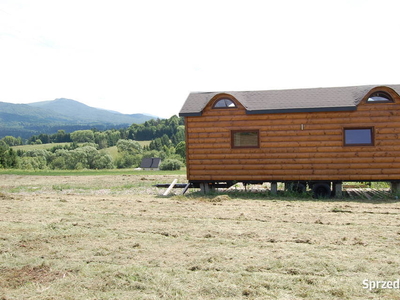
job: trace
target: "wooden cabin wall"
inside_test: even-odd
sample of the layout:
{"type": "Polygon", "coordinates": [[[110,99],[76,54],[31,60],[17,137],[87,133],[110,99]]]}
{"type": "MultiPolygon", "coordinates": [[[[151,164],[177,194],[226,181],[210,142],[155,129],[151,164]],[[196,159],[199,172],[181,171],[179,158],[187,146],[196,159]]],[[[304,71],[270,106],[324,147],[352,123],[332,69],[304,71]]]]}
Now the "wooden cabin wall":
{"type": "Polygon", "coordinates": [[[388,88],[387,90],[394,99],[396,103],[366,103],[367,95],[358,106],[356,111],[264,114],[247,115],[243,106],[236,102],[238,107],[234,109],[212,109],[213,101],[210,101],[203,111],[202,116],[186,117],[186,126],[188,179],[204,181],[250,180],[261,181],[307,181],[316,180],[339,181],[400,180],[400,97],[388,88]],[[343,129],[349,127],[374,127],[374,146],[344,146],[343,137],[343,129]],[[231,147],[231,130],[260,130],[260,147],[244,149],[231,147]]]}

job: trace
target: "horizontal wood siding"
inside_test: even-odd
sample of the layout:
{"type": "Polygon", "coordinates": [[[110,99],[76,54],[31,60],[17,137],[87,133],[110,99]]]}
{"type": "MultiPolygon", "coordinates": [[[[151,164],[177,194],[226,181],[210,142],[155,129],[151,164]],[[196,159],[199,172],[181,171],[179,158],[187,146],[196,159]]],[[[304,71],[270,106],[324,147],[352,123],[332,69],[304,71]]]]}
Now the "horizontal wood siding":
{"type": "Polygon", "coordinates": [[[265,181],[304,180],[342,180],[346,181],[357,180],[400,180],[400,98],[392,93],[395,98],[395,103],[366,103],[366,98],[359,104],[356,111],[273,114],[263,114],[247,115],[243,106],[238,103],[236,109],[212,109],[212,100],[205,108],[201,117],[186,117],[188,179],[206,181],[248,180],[265,181]],[[374,146],[343,146],[343,129],[347,128],[374,127],[374,146]],[[260,148],[233,149],[231,145],[231,134],[232,130],[260,130],[260,148]]]}

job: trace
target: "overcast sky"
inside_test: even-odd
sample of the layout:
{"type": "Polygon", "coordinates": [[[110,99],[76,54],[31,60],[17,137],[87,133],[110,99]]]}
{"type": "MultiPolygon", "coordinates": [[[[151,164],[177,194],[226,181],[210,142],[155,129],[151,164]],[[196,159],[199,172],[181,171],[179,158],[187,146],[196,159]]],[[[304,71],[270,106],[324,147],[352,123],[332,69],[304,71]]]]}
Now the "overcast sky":
{"type": "Polygon", "coordinates": [[[266,90],[271,89],[346,86],[369,84],[399,84],[400,1],[396,0],[270,0],[201,0],[197,1],[181,0],[0,0],[0,102],[25,103],[63,98],[70,98],[91,106],[127,113],[146,113],[166,118],[178,114],[190,91],[266,90]]]}

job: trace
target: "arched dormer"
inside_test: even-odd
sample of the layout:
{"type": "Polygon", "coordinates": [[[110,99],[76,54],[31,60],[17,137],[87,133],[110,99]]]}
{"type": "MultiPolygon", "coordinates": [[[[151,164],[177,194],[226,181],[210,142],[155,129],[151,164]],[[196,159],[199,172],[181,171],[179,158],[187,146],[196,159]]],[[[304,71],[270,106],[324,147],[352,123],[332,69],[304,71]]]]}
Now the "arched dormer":
{"type": "Polygon", "coordinates": [[[364,103],[371,104],[375,104],[382,103],[386,104],[395,103],[395,99],[399,97],[399,95],[392,89],[388,87],[383,86],[379,86],[371,90],[364,98],[364,103]]]}

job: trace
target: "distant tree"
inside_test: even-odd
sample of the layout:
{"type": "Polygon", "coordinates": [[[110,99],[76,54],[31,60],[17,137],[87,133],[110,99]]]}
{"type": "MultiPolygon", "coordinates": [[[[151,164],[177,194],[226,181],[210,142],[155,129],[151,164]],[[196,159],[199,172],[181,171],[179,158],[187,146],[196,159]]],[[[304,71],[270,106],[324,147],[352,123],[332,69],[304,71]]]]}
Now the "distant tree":
{"type": "Polygon", "coordinates": [[[80,143],[86,143],[84,142],[94,143],[95,141],[94,134],[92,130],[78,130],[71,133],[70,136],[73,142],[80,143]]]}
{"type": "Polygon", "coordinates": [[[23,156],[28,157],[43,157],[47,158],[51,153],[50,151],[42,149],[34,149],[26,151],[25,152],[23,156]]]}
{"type": "Polygon", "coordinates": [[[90,146],[82,146],[84,147],[79,147],[73,150],[60,149],[55,152],[55,156],[52,160],[51,164],[51,168],[56,169],[108,169],[114,167],[113,163],[112,158],[109,154],[102,152],[96,149],[96,147],[90,146]]]}
{"type": "Polygon", "coordinates": [[[0,168],[15,168],[17,165],[17,155],[15,151],[7,145],[4,141],[0,140],[0,168]]]}
{"type": "Polygon", "coordinates": [[[70,134],[65,132],[65,130],[58,130],[57,133],[52,135],[51,138],[52,142],[59,143],[63,143],[72,142],[70,135],[70,134]]]}
{"type": "Polygon", "coordinates": [[[175,115],[173,116],[169,119],[166,122],[167,125],[171,128],[172,128],[173,131],[175,131],[179,125],[179,121],[180,121],[178,116],[175,115]]]}
{"type": "Polygon", "coordinates": [[[46,169],[47,165],[46,160],[44,157],[32,157],[26,156],[28,157],[24,157],[20,158],[18,166],[20,169],[29,170],[34,169],[32,170],[41,169],[46,169]]]}
{"type": "Polygon", "coordinates": [[[111,155],[99,151],[96,155],[94,160],[92,162],[91,168],[94,169],[110,169],[114,168],[113,160],[111,156],[111,155]]]}
{"type": "Polygon", "coordinates": [[[186,159],[186,145],[185,141],[181,141],[183,142],[178,143],[176,147],[176,154],[180,155],[182,158],[186,159]]]}
{"type": "Polygon", "coordinates": [[[91,169],[93,165],[93,162],[96,156],[98,150],[94,147],[90,146],[83,146],[69,152],[72,154],[72,159],[74,163],[74,168],[76,169],[80,169],[84,168],[91,169]]]}
{"type": "Polygon", "coordinates": [[[30,145],[36,144],[35,143],[35,142],[38,138],[38,136],[34,135],[33,135],[28,139],[27,143],[30,145]]]}
{"type": "Polygon", "coordinates": [[[152,150],[148,150],[148,151],[143,152],[142,156],[144,157],[142,158],[150,158],[154,157],[161,158],[161,160],[164,160],[168,158],[167,154],[163,151],[152,150]]]}
{"type": "Polygon", "coordinates": [[[163,146],[162,142],[160,138],[154,138],[156,139],[152,140],[149,146],[149,149],[152,150],[162,151],[163,150],[163,146]]]}
{"type": "Polygon", "coordinates": [[[63,156],[58,156],[52,161],[51,166],[52,169],[58,169],[63,170],[67,169],[66,158],[63,156]]]}
{"type": "Polygon", "coordinates": [[[160,152],[156,150],[151,150],[143,152],[143,158],[161,158],[162,156],[160,152]]]}
{"type": "Polygon", "coordinates": [[[135,139],[140,140],[150,140],[154,138],[155,136],[156,128],[153,126],[149,125],[147,126],[139,126],[136,130],[134,135],[135,139]]]}
{"type": "Polygon", "coordinates": [[[127,168],[138,167],[142,159],[142,155],[131,155],[125,152],[119,154],[115,161],[115,166],[118,168],[127,168]]]}
{"type": "Polygon", "coordinates": [[[47,150],[49,151],[53,153],[54,153],[58,150],[62,149],[69,150],[73,150],[79,147],[80,146],[76,143],[63,143],[60,145],[56,145],[49,149],[47,150]]]}
{"type": "Polygon", "coordinates": [[[177,128],[176,132],[172,137],[171,139],[174,145],[177,145],[179,142],[184,141],[185,141],[185,127],[183,125],[179,125],[177,128]]]}
{"type": "Polygon", "coordinates": [[[103,149],[108,147],[108,137],[106,133],[104,132],[94,132],[94,136],[95,142],[98,146],[99,149],[103,149]]]}
{"type": "Polygon", "coordinates": [[[143,124],[132,124],[128,129],[128,134],[129,138],[137,140],[153,140],[157,138],[161,138],[164,134],[168,136],[172,141],[175,145],[184,139],[184,119],[173,115],[170,119],[166,119],[160,120],[161,119],[147,121],[143,124]],[[178,134],[176,140],[172,140],[172,137],[178,134]]]}
{"type": "Polygon", "coordinates": [[[119,131],[120,139],[134,139],[130,137],[129,136],[129,130],[125,128],[122,128],[117,131],[119,131]]]}
{"type": "Polygon", "coordinates": [[[117,145],[118,152],[126,152],[127,154],[134,155],[142,153],[143,150],[141,146],[137,141],[131,140],[124,140],[122,139],[118,141],[116,147],[117,145]]]}
{"type": "Polygon", "coordinates": [[[0,167],[5,168],[5,161],[6,153],[10,148],[3,140],[0,140],[0,167]]]}
{"type": "Polygon", "coordinates": [[[57,149],[54,154],[54,157],[50,165],[51,168],[54,169],[61,169],[65,170],[66,169],[70,169],[70,167],[74,168],[76,166],[71,161],[70,157],[71,159],[70,151],[66,149],[57,149]]]}
{"type": "Polygon", "coordinates": [[[161,142],[163,146],[165,146],[169,147],[171,144],[171,142],[167,134],[164,134],[161,138],[161,142]]]}
{"type": "Polygon", "coordinates": [[[121,135],[120,131],[116,130],[107,130],[105,132],[107,136],[107,142],[109,147],[114,146],[115,146],[120,139],[121,139],[121,135]]]}
{"type": "Polygon", "coordinates": [[[47,134],[39,134],[38,139],[41,140],[42,145],[43,144],[47,144],[51,142],[50,136],[47,134]]]}
{"type": "Polygon", "coordinates": [[[20,138],[16,138],[12,136],[6,136],[0,140],[4,141],[3,142],[9,146],[14,146],[21,145],[22,143],[22,139],[20,138]]]}
{"type": "Polygon", "coordinates": [[[21,149],[17,149],[16,153],[18,157],[22,157],[25,152],[25,151],[21,149]]]}
{"type": "Polygon", "coordinates": [[[182,162],[176,159],[167,159],[163,161],[162,162],[160,165],[160,170],[181,170],[179,169],[183,166],[182,162]]]}

